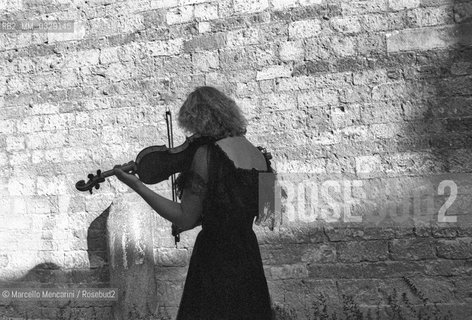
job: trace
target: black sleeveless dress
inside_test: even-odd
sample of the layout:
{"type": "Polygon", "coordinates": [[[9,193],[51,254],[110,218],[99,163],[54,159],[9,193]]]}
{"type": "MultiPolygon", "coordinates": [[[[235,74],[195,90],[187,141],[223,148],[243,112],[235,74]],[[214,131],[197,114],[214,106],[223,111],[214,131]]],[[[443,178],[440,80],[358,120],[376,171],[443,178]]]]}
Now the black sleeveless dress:
{"type": "Polygon", "coordinates": [[[216,143],[210,141],[207,145],[208,180],[206,184],[202,178],[190,169],[179,176],[176,184],[181,196],[184,187],[192,184],[196,189],[205,187],[207,191],[203,201],[202,228],[195,241],[177,317],[177,320],[218,320],[241,319],[266,320],[271,319],[271,303],[257,239],[252,227],[255,218],[258,214],[258,172],[273,172],[268,156],[265,154],[268,171],[260,171],[253,169],[236,168],[234,163],[216,143]]]}

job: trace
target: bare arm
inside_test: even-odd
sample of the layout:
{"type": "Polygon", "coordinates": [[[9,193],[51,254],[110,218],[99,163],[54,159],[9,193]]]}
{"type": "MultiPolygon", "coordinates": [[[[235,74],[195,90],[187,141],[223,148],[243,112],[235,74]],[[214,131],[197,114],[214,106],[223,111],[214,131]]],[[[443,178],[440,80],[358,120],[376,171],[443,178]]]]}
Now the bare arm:
{"type": "MultiPolygon", "coordinates": [[[[114,170],[117,177],[131,188],[137,193],[162,217],[178,226],[184,230],[192,229],[197,225],[200,220],[202,209],[202,203],[206,189],[190,184],[184,188],[181,203],[174,202],[154,192],[141,182],[136,176],[123,172],[119,166],[115,166],[114,170]]],[[[192,164],[192,170],[197,174],[203,178],[205,183],[207,180],[207,161],[206,146],[202,146],[196,151],[192,164]]]]}

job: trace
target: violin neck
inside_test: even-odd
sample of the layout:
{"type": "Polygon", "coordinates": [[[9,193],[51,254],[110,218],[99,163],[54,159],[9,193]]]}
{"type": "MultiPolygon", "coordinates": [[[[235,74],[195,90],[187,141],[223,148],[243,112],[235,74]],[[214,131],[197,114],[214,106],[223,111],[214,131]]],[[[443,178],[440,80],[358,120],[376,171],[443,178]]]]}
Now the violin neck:
{"type": "MultiPolygon", "coordinates": [[[[135,166],[136,166],[134,162],[130,162],[132,163],[127,163],[127,164],[122,166],[121,169],[125,172],[129,173],[135,170],[135,166]]],[[[114,175],[114,170],[112,169],[110,170],[108,170],[101,173],[101,177],[104,178],[106,178],[114,175]]]]}

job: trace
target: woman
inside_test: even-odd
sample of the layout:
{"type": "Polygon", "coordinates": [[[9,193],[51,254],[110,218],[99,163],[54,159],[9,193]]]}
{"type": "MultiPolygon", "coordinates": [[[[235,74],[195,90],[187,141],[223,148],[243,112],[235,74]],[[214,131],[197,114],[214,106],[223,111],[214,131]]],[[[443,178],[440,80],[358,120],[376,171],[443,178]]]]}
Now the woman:
{"type": "Polygon", "coordinates": [[[251,226],[258,213],[258,172],[273,172],[268,156],[255,147],[245,138],[246,128],[246,121],[236,103],[231,99],[213,87],[199,87],[189,95],[179,111],[178,120],[180,126],[188,132],[214,138],[208,143],[199,147],[196,152],[189,170],[180,174],[176,182],[181,203],[176,203],[161,196],[150,190],[136,176],[123,172],[118,165],[114,170],[117,177],[139,194],[160,215],[184,230],[192,229],[201,223],[202,229],[196,238],[177,318],[178,320],[191,319],[213,319],[217,320],[232,319],[246,319],[263,320],[271,318],[270,299],[257,240],[251,226]]]}

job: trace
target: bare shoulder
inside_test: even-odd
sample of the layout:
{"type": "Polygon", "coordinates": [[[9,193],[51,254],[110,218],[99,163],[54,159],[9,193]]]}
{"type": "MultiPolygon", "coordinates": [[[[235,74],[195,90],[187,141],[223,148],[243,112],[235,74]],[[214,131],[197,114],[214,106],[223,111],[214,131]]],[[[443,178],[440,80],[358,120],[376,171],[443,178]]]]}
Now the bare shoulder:
{"type": "Polygon", "coordinates": [[[216,142],[219,146],[235,164],[238,167],[244,168],[248,169],[255,168],[259,170],[266,170],[267,168],[266,162],[264,157],[258,148],[257,148],[248,140],[243,136],[238,136],[236,137],[229,137],[221,139],[216,142]]]}
{"type": "Polygon", "coordinates": [[[241,151],[251,149],[251,147],[255,148],[252,143],[243,136],[237,136],[235,137],[228,137],[221,139],[215,142],[225,151],[225,152],[230,153],[234,152],[236,150],[241,151]]]}

